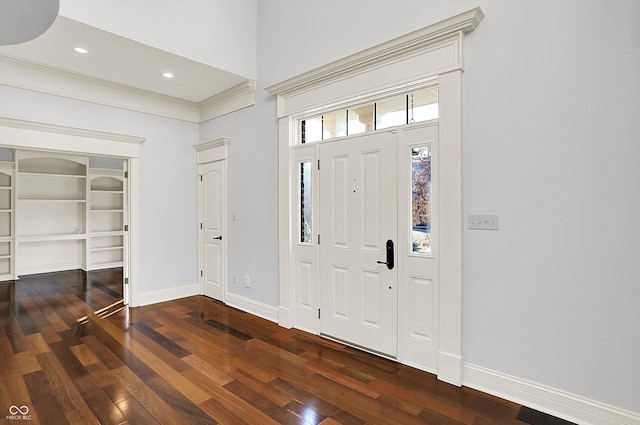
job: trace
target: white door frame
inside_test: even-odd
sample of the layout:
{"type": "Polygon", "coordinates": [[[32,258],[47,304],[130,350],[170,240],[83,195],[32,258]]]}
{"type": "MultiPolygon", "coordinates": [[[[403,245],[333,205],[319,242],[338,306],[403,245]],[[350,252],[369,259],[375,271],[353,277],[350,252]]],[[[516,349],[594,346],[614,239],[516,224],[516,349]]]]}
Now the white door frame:
{"type": "Polygon", "coordinates": [[[124,248],[128,258],[123,259],[128,262],[128,284],[123,284],[123,291],[129,290],[129,294],[123,294],[123,298],[128,301],[131,307],[139,306],[139,234],[138,230],[139,216],[139,145],[144,141],[143,137],[105,132],[10,118],[0,117],[0,139],[3,147],[91,156],[91,155],[123,158],[128,161],[128,221],[129,227],[127,240],[129,246],[124,248]]]}
{"type": "MultiPolygon", "coordinates": [[[[462,231],[463,227],[462,204],[462,87],[464,36],[478,26],[484,15],[478,7],[468,11],[311,71],[266,88],[269,93],[277,96],[277,115],[279,122],[279,146],[280,222],[279,255],[280,261],[279,324],[285,327],[298,327],[297,314],[299,295],[296,290],[300,275],[299,266],[296,262],[295,223],[296,194],[294,188],[296,156],[295,152],[298,141],[297,116],[320,110],[327,105],[334,107],[356,103],[381,91],[408,91],[409,87],[427,79],[437,79],[439,88],[440,200],[441,219],[440,224],[440,259],[440,275],[438,353],[438,379],[457,385],[462,385],[462,231]]],[[[309,265],[310,269],[317,268],[317,263],[309,265]]]]}
{"type": "MultiPolygon", "coordinates": [[[[200,179],[202,175],[202,168],[204,164],[217,161],[226,161],[227,153],[227,146],[230,141],[229,138],[222,137],[209,141],[200,143],[193,146],[196,151],[196,157],[198,168],[198,223],[203,223],[202,213],[203,209],[202,183],[200,179]]],[[[204,271],[204,258],[202,232],[199,227],[198,234],[198,265],[199,287],[199,293],[203,295],[204,271]]],[[[221,302],[226,303],[227,287],[227,239],[225,234],[222,241],[223,252],[224,270],[222,278],[223,282],[222,298],[221,302]]],[[[223,181],[222,183],[225,187],[225,194],[223,216],[223,229],[227,229],[226,216],[227,193],[226,192],[226,180],[227,168],[225,163],[223,170],[223,181]]]]}

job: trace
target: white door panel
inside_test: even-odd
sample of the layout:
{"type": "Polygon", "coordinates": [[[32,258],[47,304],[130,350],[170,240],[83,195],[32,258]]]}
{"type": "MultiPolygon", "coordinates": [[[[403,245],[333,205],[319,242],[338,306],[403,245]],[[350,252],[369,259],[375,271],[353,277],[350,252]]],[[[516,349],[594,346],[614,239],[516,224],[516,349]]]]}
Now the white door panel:
{"type": "Polygon", "coordinates": [[[423,369],[437,371],[438,345],[438,297],[439,291],[438,250],[439,209],[438,198],[438,124],[410,127],[400,132],[399,149],[399,219],[399,254],[401,312],[400,316],[399,339],[403,362],[418,365],[423,369]],[[418,222],[416,208],[413,204],[418,199],[420,190],[414,190],[420,178],[424,184],[427,173],[430,181],[428,230],[418,222]],[[421,167],[421,160],[430,165],[430,172],[425,173],[421,167]]]}
{"type": "Polygon", "coordinates": [[[224,160],[202,164],[202,183],[201,187],[202,193],[202,235],[201,239],[203,260],[202,262],[203,268],[202,272],[203,276],[203,294],[218,300],[224,301],[225,274],[225,253],[224,228],[225,220],[224,216],[225,208],[225,193],[224,160]]]}
{"type": "Polygon", "coordinates": [[[320,329],[323,334],[394,357],[397,353],[397,268],[389,269],[384,263],[386,259],[386,240],[397,240],[397,188],[396,135],[385,132],[323,144],[320,148],[320,203],[321,207],[320,222],[321,235],[320,250],[320,300],[321,310],[320,329]]]}

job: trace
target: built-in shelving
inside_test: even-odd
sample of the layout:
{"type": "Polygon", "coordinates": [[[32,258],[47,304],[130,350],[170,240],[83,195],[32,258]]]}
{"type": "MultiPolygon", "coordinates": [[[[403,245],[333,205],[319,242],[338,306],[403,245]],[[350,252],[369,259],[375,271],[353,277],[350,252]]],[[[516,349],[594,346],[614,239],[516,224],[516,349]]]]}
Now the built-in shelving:
{"type": "Polygon", "coordinates": [[[125,197],[124,169],[90,168],[89,173],[89,228],[89,255],[90,261],[89,268],[94,269],[123,266],[124,253],[125,197]]]}
{"type": "Polygon", "coordinates": [[[124,228],[126,218],[124,161],[105,157],[98,163],[104,163],[113,168],[92,167],[90,157],[78,155],[16,150],[12,151],[13,161],[4,161],[0,154],[0,280],[16,279],[19,275],[80,268],[86,270],[123,266],[125,237],[124,228]]]}
{"type": "Polygon", "coordinates": [[[13,187],[15,163],[11,161],[0,160],[0,281],[13,279],[14,267],[14,257],[13,253],[14,241],[14,215],[13,211],[14,199],[14,192],[13,187]]]}
{"type": "Polygon", "coordinates": [[[86,248],[86,205],[87,157],[83,156],[17,150],[15,155],[16,169],[16,222],[15,226],[16,260],[16,274],[24,274],[54,271],[86,267],[86,262],[84,252],[86,248]]]}

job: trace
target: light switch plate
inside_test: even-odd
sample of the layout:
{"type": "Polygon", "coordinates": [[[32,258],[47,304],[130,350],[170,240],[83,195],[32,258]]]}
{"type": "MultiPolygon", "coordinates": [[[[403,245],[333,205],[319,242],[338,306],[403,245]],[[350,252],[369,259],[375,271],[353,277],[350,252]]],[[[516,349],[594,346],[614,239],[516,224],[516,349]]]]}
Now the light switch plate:
{"type": "Polygon", "coordinates": [[[499,220],[497,214],[470,214],[469,217],[469,229],[474,230],[499,230],[499,220]]]}

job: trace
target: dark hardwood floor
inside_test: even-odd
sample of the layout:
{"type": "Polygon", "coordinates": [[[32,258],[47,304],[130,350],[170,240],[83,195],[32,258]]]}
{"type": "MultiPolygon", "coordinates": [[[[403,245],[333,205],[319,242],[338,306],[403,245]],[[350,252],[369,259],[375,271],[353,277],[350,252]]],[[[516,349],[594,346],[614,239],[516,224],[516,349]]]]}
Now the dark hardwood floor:
{"type": "Polygon", "coordinates": [[[126,309],[104,318],[94,315],[94,311],[113,303],[121,297],[119,269],[87,273],[75,271],[26,276],[15,282],[0,283],[0,418],[11,424],[217,424],[321,424],[326,425],[403,424],[461,425],[524,424],[515,419],[520,406],[467,388],[460,388],[440,382],[432,375],[296,330],[284,329],[273,323],[199,296],[133,309],[126,309]],[[28,410],[27,417],[10,418],[17,409],[28,410]],[[87,315],[89,320],[77,321],[87,315]]]}

